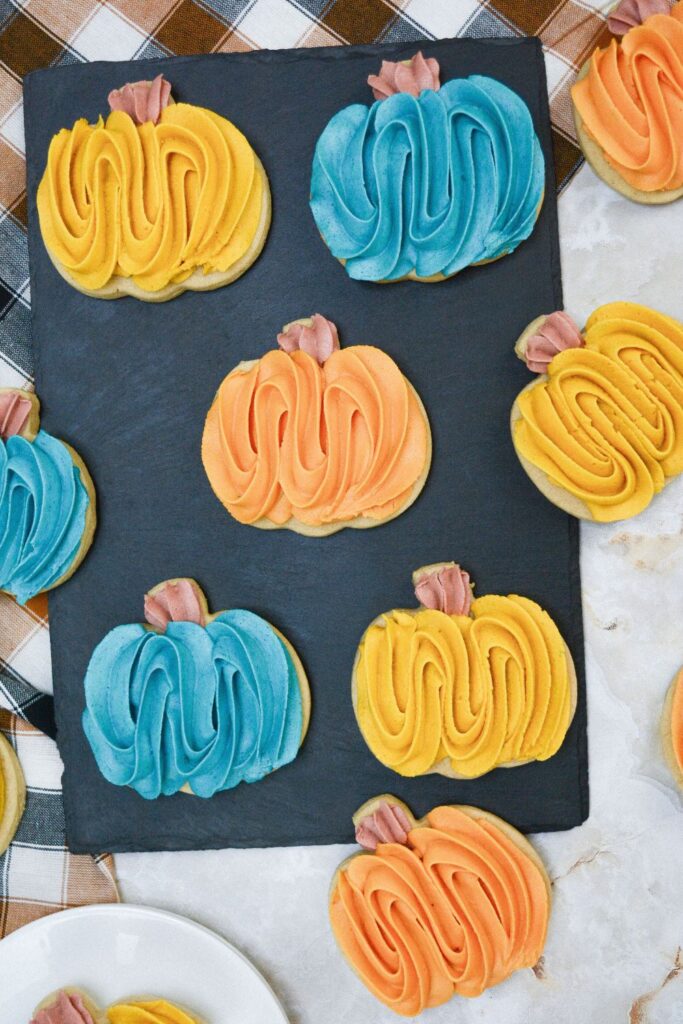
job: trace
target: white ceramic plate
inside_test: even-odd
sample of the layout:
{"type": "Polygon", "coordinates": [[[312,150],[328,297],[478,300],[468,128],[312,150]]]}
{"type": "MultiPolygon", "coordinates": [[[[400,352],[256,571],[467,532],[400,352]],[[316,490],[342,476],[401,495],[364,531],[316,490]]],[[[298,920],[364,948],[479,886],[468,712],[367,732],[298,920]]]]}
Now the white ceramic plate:
{"type": "Polygon", "coordinates": [[[160,996],[194,1011],[207,1024],[287,1024],[285,1014],[270,987],[246,958],[218,935],[191,921],[163,910],[119,904],[70,909],[38,920],[0,940],[0,1021],[4,1024],[29,1024],[34,1007],[48,994],[63,986],[75,985],[86,990],[101,1007],[131,996],[160,996]]]}

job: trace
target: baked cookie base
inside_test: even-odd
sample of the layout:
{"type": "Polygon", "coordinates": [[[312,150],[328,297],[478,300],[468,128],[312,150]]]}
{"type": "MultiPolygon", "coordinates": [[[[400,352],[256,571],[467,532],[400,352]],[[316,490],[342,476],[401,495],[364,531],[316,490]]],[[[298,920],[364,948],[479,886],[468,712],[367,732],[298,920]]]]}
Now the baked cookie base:
{"type": "Polygon", "coordinates": [[[4,781],[4,803],[2,813],[0,817],[0,855],[5,852],[15,835],[25,807],[26,791],[25,782],[22,770],[14,749],[4,735],[0,734],[0,772],[4,781]]]}
{"type": "MultiPolygon", "coordinates": [[[[646,191],[638,189],[628,183],[608,161],[602,149],[589,133],[575,104],[572,99],[572,108],[575,127],[581,148],[588,163],[599,178],[615,191],[634,202],[646,205],[661,205],[673,202],[683,196],[683,187],[675,190],[646,191]]],[[[590,69],[590,58],[582,67],[577,77],[577,81],[583,79],[590,69]]]]}
{"type": "Polygon", "coordinates": [[[257,173],[261,176],[263,191],[263,199],[260,218],[254,238],[247,252],[226,271],[206,273],[199,267],[190,276],[181,282],[171,283],[156,291],[144,290],[129,277],[115,276],[101,289],[89,290],[77,284],[69,272],[52,254],[46,247],[48,255],[59,274],[73,287],[81,293],[90,297],[102,299],[115,299],[128,296],[147,302],[164,302],[176,297],[186,291],[207,291],[217,289],[233,282],[245,273],[257,259],[263,249],[270,227],[272,207],[269,183],[265,170],[259,158],[255,156],[257,173]]]}

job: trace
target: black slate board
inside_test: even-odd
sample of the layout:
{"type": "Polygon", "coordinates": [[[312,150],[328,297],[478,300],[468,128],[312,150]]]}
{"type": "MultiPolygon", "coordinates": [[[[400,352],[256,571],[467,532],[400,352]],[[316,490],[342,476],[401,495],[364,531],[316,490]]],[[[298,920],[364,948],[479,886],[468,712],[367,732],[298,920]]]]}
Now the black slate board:
{"type": "Polygon", "coordinates": [[[44,426],[78,447],[93,474],[99,497],[99,524],[94,546],[76,576],[49,598],[58,742],[65,762],[64,790],[69,847],[80,852],[329,843],[352,840],[351,812],[377,792],[395,792],[420,815],[441,802],[468,802],[492,810],[526,831],[565,829],[584,821],[588,808],[585,702],[577,524],[546,502],[524,476],[509,441],[508,418],[513,397],[530,377],[511,352],[514,339],[532,317],[562,305],[555,196],[544,66],[539,42],[530,39],[425,43],[424,52],[440,59],[443,79],[477,72],[494,75],[522,95],[532,111],[548,164],[545,204],[533,236],[511,256],[438,285],[353,283],[321,243],[307,204],[312,148],[329,117],[344,105],[370,99],[365,80],[383,58],[402,59],[414,52],[416,44],[205,56],[135,63],[99,63],[39,71],[27,77],[25,93],[33,329],[44,426]],[[34,199],[51,135],[82,115],[93,121],[106,108],[107,91],[123,82],[162,72],[172,81],[177,98],[215,109],[243,129],[265,163],[275,200],[272,229],[262,257],[239,282],[209,294],[187,294],[160,307],[126,298],[111,302],[86,298],[63,282],[49,262],[39,232],[34,199]],[[220,380],[238,361],[257,357],[270,347],[281,324],[317,310],[336,320],[344,343],[377,343],[395,357],[426,403],[434,433],[434,461],[426,489],[414,507],[387,526],[367,531],[346,530],[322,541],[241,526],[230,519],[212,494],[198,457],[204,417],[220,380]],[[285,632],[303,657],[312,683],[313,713],[309,734],[297,761],[264,780],[204,801],[182,795],[147,803],[130,790],[113,787],[100,776],[81,729],[82,681],[90,653],[102,636],[116,624],[141,620],[143,593],[163,578],[196,576],[214,609],[244,606],[261,613],[285,632]],[[579,711],[561,751],[547,763],[494,772],[475,782],[456,782],[433,776],[407,781],[383,768],[368,751],[357,730],[350,700],[350,672],[358,640],[367,624],[381,611],[412,604],[410,571],[421,564],[456,558],[471,571],[479,594],[516,592],[536,598],[555,617],[573,652],[579,675],[579,711]]]}

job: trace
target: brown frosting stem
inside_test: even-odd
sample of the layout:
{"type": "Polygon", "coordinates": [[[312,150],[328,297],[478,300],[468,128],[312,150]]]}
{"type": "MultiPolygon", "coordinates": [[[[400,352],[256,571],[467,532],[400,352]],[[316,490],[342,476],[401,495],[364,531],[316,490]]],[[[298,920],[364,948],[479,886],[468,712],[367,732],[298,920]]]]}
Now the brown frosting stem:
{"type": "Polygon", "coordinates": [[[26,425],[31,412],[32,405],[30,400],[17,390],[0,393],[0,436],[4,439],[14,435],[20,434],[26,425]]]}
{"type": "Polygon", "coordinates": [[[151,81],[145,80],[125,84],[122,88],[112,90],[108,97],[109,106],[112,111],[118,110],[127,113],[138,125],[150,121],[156,124],[162,112],[168,105],[170,100],[171,84],[160,74],[151,81]]]}
{"type": "Polygon", "coordinates": [[[144,610],[146,621],[151,625],[164,631],[170,621],[184,621],[205,625],[204,610],[198,586],[194,581],[187,579],[166,582],[153,592],[145,595],[144,602],[144,610]]]}
{"type": "Polygon", "coordinates": [[[316,313],[311,316],[310,321],[295,321],[287,325],[277,336],[278,345],[288,354],[298,350],[306,352],[310,355],[321,365],[331,356],[333,352],[339,350],[340,346],[337,329],[335,324],[320,314],[316,313]]]}
{"type": "Polygon", "coordinates": [[[449,615],[469,615],[472,599],[472,591],[469,574],[458,565],[454,564],[426,572],[417,579],[415,585],[415,594],[421,605],[428,609],[441,611],[449,615]]]}
{"type": "Polygon", "coordinates": [[[383,100],[394,94],[402,92],[417,96],[425,89],[436,90],[440,88],[440,70],[438,62],[435,58],[425,58],[419,50],[408,62],[401,62],[383,61],[378,75],[370,75],[367,80],[372,89],[375,100],[383,100]]]}
{"type": "Polygon", "coordinates": [[[632,28],[642,24],[646,19],[655,14],[669,14],[671,10],[671,0],[622,0],[608,16],[607,23],[609,30],[614,36],[623,36],[632,28]]]}
{"type": "Polygon", "coordinates": [[[535,333],[527,339],[524,355],[527,366],[532,372],[545,373],[549,364],[556,354],[566,349],[585,346],[585,341],[575,321],[565,311],[557,311],[548,315],[535,333]]]}
{"type": "Polygon", "coordinates": [[[367,850],[374,851],[380,843],[397,843],[405,845],[412,825],[402,806],[385,801],[381,801],[373,813],[363,817],[356,825],[355,837],[358,844],[367,850]]]}

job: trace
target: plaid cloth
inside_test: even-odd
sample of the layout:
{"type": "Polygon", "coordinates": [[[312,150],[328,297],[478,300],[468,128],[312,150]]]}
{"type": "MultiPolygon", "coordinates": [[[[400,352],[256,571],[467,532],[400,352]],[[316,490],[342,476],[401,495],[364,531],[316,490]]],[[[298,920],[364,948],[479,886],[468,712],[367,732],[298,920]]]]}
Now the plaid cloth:
{"type": "MultiPolygon", "coordinates": [[[[605,13],[614,0],[298,0],[0,0],[0,386],[32,386],[32,367],[22,91],[22,77],[38,67],[96,60],[141,59],[205,52],[419,40],[448,37],[539,36],[545,48],[558,188],[563,188],[581,163],[571,113],[569,87],[593,48],[608,41],[605,13]]],[[[65,852],[60,793],[60,764],[53,743],[27,722],[49,734],[53,727],[51,701],[35,691],[50,689],[50,658],[46,600],[40,597],[23,609],[0,593],[0,703],[16,713],[2,716],[0,724],[17,746],[29,785],[28,808],[15,843],[0,861],[0,935],[41,914],[80,902],[116,900],[112,860],[74,857],[65,852]]]]}
{"type": "MultiPolygon", "coordinates": [[[[116,902],[118,898],[112,858],[108,854],[95,858],[70,854],[65,847],[65,829],[61,790],[62,764],[54,741],[37,726],[53,731],[52,700],[29,685],[8,666],[0,670],[0,730],[14,746],[23,769],[27,786],[26,807],[13,842],[0,858],[0,938],[35,919],[63,909],[94,903],[116,902]]],[[[47,636],[46,621],[37,627],[47,636]]]]}

